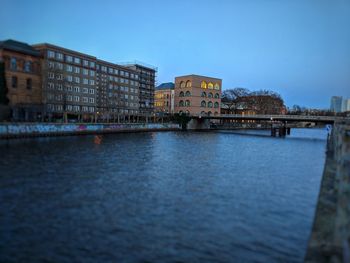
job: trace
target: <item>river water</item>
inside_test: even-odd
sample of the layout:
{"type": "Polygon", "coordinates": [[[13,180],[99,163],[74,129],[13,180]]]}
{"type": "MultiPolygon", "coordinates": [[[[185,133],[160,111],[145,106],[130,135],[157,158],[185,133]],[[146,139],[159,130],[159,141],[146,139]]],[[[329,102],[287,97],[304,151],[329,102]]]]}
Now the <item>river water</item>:
{"type": "Polygon", "coordinates": [[[0,262],[258,262],[302,262],[310,233],[320,185],[325,158],[326,132],[320,129],[293,129],[290,138],[272,138],[267,131],[177,132],[165,132],[105,135],[100,144],[95,144],[92,136],[42,138],[0,141],[0,262]]]}

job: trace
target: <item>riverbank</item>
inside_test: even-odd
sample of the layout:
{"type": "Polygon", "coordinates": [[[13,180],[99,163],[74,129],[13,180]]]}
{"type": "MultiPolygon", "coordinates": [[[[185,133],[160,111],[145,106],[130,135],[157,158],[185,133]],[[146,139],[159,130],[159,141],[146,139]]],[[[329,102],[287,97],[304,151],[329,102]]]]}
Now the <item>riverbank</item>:
{"type": "Polygon", "coordinates": [[[76,135],[99,134],[113,133],[132,132],[166,131],[172,131],[180,129],[178,124],[166,123],[162,124],[158,123],[125,123],[121,124],[101,123],[90,124],[82,123],[67,124],[59,123],[0,123],[0,139],[24,138],[29,137],[61,136],[76,135]]]}
{"type": "Polygon", "coordinates": [[[327,146],[326,162],[325,165],[314,223],[305,260],[305,262],[311,263],[336,262],[350,262],[350,169],[350,125],[340,124],[336,124],[334,128],[327,146]]]}

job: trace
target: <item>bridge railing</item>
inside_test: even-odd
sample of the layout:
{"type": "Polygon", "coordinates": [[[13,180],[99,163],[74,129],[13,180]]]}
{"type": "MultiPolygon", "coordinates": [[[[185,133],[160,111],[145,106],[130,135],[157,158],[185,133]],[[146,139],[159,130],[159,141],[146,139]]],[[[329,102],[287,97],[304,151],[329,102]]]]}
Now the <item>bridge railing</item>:
{"type": "Polygon", "coordinates": [[[250,115],[230,114],[210,115],[212,116],[196,114],[198,115],[192,115],[192,117],[205,118],[227,118],[248,119],[252,119],[273,120],[277,120],[281,119],[286,120],[301,120],[299,119],[306,120],[314,121],[321,120],[325,121],[346,120],[350,118],[345,117],[325,116],[318,116],[298,115],[250,115]]]}

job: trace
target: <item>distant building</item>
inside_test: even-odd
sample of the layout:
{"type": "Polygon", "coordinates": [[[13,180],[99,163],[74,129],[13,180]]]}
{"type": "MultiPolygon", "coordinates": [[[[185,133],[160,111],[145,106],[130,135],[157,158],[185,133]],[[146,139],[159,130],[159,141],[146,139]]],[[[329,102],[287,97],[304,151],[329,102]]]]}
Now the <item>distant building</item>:
{"type": "Polygon", "coordinates": [[[12,112],[12,118],[15,120],[25,121],[34,120],[41,120],[42,104],[42,94],[41,71],[41,60],[40,53],[28,44],[12,40],[0,41],[0,61],[4,63],[5,69],[5,75],[8,91],[7,95],[12,112]]]}
{"type": "Polygon", "coordinates": [[[174,112],[175,94],[174,87],[175,87],[174,83],[170,82],[166,83],[163,83],[155,88],[155,112],[160,113],[169,113],[173,114],[174,112]]]}
{"type": "Polygon", "coordinates": [[[183,113],[193,115],[219,115],[220,113],[221,94],[222,84],[222,80],[217,78],[195,75],[187,75],[185,76],[175,77],[175,113],[183,113]]]}
{"type": "Polygon", "coordinates": [[[343,100],[341,96],[333,96],[331,99],[331,103],[330,110],[334,112],[342,112],[342,106],[343,100]]]}
{"type": "Polygon", "coordinates": [[[350,111],[350,99],[343,99],[342,104],[342,110],[343,112],[347,112],[350,111]]]}

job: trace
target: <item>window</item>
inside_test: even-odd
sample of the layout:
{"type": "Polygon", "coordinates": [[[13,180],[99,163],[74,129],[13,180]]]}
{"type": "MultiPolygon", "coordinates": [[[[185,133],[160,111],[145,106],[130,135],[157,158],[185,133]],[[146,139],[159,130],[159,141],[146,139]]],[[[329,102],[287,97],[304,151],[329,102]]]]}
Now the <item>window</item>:
{"type": "Polygon", "coordinates": [[[89,83],[88,79],[84,78],[83,80],[83,84],[88,84],[89,83]]]}
{"type": "Polygon", "coordinates": [[[55,52],[50,50],[48,52],[48,58],[55,58],[55,52]]]}
{"type": "Polygon", "coordinates": [[[68,111],[72,111],[73,107],[72,105],[67,105],[67,109],[68,111]]]}
{"type": "Polygon", "coordinates": [[[91,94],[95,94],[95,90],[94,89],[90,89],[89,92],[91,94]]]}
{"type": "Polygon", "coordinates": [[[88,107],[86,106],[82,106],[82,111],[87,112],[88,111],[88,107]]]}
{"type": "Polygon", "coordinates": [[[79,77],[75,77],[75,79],[74,77],[75,83],[80,83],[80,78],[79,77]]]}
{"type": "Polygon", "coordinates": [[[54,89],[54,83],[49,82],[48,85],[48,89],[54,89]]]}
{"type": "Polygon", "coordinates": [[[206,95],[207,97],[206,92],[203,91],[201,94],[201,97],[206,97],[206,95]]]}
{"type": "Polygon", "coordinates": [[[68,95],[67,97],[67,101],[71,102],[73,100],[73,96],[72,95],[68,95]]]}
{"type": "Polygon", "coordinates": [[[179,97],[184,97],[184,92],[182,90],[179,94],[179,97]]]}
{"type": "Polygon", "coordinates": [[[77,86],[74,87],[74,92],[80,92],[80,88],[77,86]]]}
{"type": "Polygon", "coordinates": [[[56,53],[56,58],[59,60],[63,60],[63,54],[61,53],[56,53]]]}
{"type": "Polygon", "coordinates": [[[213,104],[210,100],[208,103],[208,107],[211,108],[213,107],[213,104]]]}
{"type": "Polygon", "coordinates": [[[83,97],[82,100],[85,104],[86,103],[88,102],[88,97],[83,97]]]}
{"type": "Polygon", "coordinates": [[[216,92],[214,97],[217,99],[219,99],[219,94],[217,93],[216,92]]]}
{"type": "Polygon", "coordinates": [[[95,63],[91,61],[90,62],[90,66],[91,68],[95,68],[95,63]]]}
{"type": "Polygon", "coordinates": [[[206,103],[203,99],[203,101],[201,101],[201,107],[206,107],[206,103]]]}
{"type": "Polygon", "coordinates": [[[89,98],[89,103],[94,103],[94,98],[89,98]]]}
{"type": "Polygon", "coordinates": [[[56,65],[57,69],[62,70],[63,70],[63,64],[61,63],[56,63],[56,65]]]}
{"type": "Polygon", "coordinates": [[[62,105],[56,105],[56,110],[58,111],[62,111],[63,107],[62,105]]]}
{"type": "Polygon", "coordinates": [[[217,82],[214,87],[216,90],[219,90],[220,88],[219,84],[217,82]]]}
{"type": "Polygon", "coordinates": [[[85,60],[83,60],[83,65],[85,66],[89,66],[89,61],[85,60]]]}
{"type": "Polygon", "coordinates": [[[32,72],[32,62],[28,61],[26,61],[24,67],[24,71],[27,72],[32,72]]]}
{"type": "Polygon", "coordinates": [[[210,82],[208,85],[208,89],[213,89],[213,84],[210,82]]]}
{"type": "Polygon", "coordinates": [[[119,71],[120,75],[123,76],[124,76],[124,71],[119,71]]]}
{"type": "Polygon", "coordinates": [[[73,57],[68,55],[66,55],[66,62],[71,62],[69,63],[73,62],[73,57]]]}
{"type": "Polygon", "coordinates": [[[180,88],[185,88],[185,84],[186,85],[184,81],[181,81],[180,84],[180,88]]]}
{"type": "Polygon", "coordinates": [[[201,84],[201,88],[206,89],[207,87],[207,83],[204,81],[202,81],[201,84]]]}
{"type": "Polygon", "coordinates": [[[113,68],[108,68],[108,73],[113,74],[114,71],[113,68]]]}
{"type": "Polygon", "coordinates": [[[75,67],[75,71],[74,69],[75,73],[79,74],[80,72],[80,68],[79,67],[75,67]]]}
{"type": "Polygon", "coordinates": [[[80,58],[74,57],[74,63],[76,64],[80,64],[80,58]]]}
{"type": "Polygon", "coordinates": [[[17,84],[18,80],[17,82],[17,76],[12,76],[11,80],[11,84],[12,88],[17,88],[17,84]]]}
{"type": "Polygon", "coordinates": [[[189,100],[186,100],[185,102],[185,106],[191,106],[191,104],[189,100]]]}
{"type": "Polygon", "coordinates": [[[213,93],[211,92],[208,93],[208,98],[213,98],[213,93]]]}
{"type": "Polygon", "coordinates": [[[180,100],[179,105],[181,107],[185,106],[184,105],[184,101],[182,100],[180,100]]]}
{"type": "Polygon", "coordinates": [[[101,71],[106,72],[107,72],[107,67],[105,66],[101,66],[101,71]]]}
{"type": "Polygon", "coordinates": [[[61,74],[56,74],[56,79],[58,80],[62,80],[63,79],[63,75],[61,74]]]}
{"type": "Polygon", "coordinates": [[[62,84],[56,84],[56,89],[62,91],[63,89],[63,88],[62,84]]]}
{"type": "Polygon", "coordinates": [[[88,93],[88,88],[83,88],[83,93],[88,93]]]}
{"type": "Polygon", "coordinates": [[[88,71],[89,72],[87,69],[83,69],[83,73],[84,75],[88,75],[88,71]]]}
{"type": "Polygon", "coordinates": [[[214,103],[214,108],[219,108],[219,103],[217,102],[214,103]]]}
{"type": "Polygon", "coordinates": [[[73,77],[71,75],[67,75],[66,79],[67,77],[67,81],[72,82],[73,81],[73,77]]]}
{"type": "Polygon", "coordinates": [[[90,71],[90,76],[93,77],[95,76],[95,71],[91,70],[90,71]]]}
{"type": "Polygon", "coordinates": [[[66,71],[68,72],[72,72],[73,71],[73,67],[69,65],[66,66],[66,71]]]}
{"type": "Polygon", "coordinates": [[[189,80],[187,81],[186,82],[186,87],[191,87],[191,81],[189,80]]]}
{"type": "Polygon", "coordinates": [[[10,62],[10,66],[11,70],[17,70],[17,59],[15,58],[11,58],[10,62]]]}
{"type": "Polygon", "coordinates": [[[51,69],[55,68],[54,67],[54,62],[50,62],[49,60],[48,65],[48,67],[51,69]]]}
{"type": "Polygon", "coordinates": [[[89,112],[94,112],[95,111],[94,107],[89,107],[89,112]]]}
{"type": "Polygon", "coordinates": [[[80,97],[78,96],[74,96],[74,100],[75,102],[79,102],[80,101],[80,97]]]}
{"type": "Polygon", "coordinates": [[[73,90],[72,85],[67,85],[66,88],[67,91],[72,91],[73,90]]]}
{"type": "Polygon", "coordinates": [[[54,73],[50,72],[49,71],[48,78],[50,79],[54,79],[54,73]]]}
{"type": "Polygon", "coordinates": [[[125,72],[125,76],[128,77],[129,77],[129,72],[125,72]]]}
{"type": "Polygon", "coordinates": [[[185,96],[187,97],[191,96],[191,92],[190,91],[186,91],[185,96]]]}

